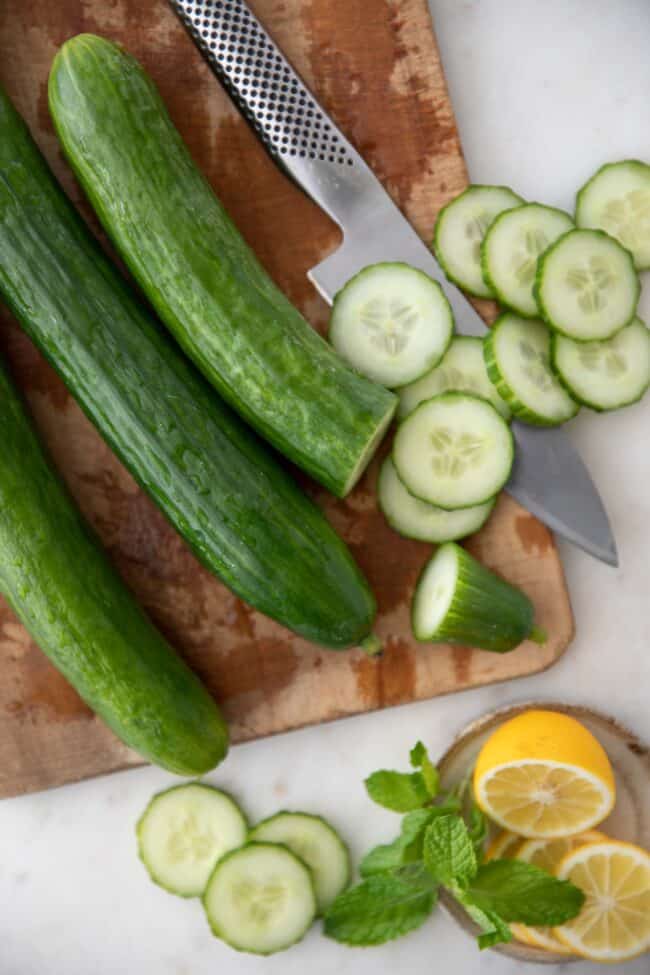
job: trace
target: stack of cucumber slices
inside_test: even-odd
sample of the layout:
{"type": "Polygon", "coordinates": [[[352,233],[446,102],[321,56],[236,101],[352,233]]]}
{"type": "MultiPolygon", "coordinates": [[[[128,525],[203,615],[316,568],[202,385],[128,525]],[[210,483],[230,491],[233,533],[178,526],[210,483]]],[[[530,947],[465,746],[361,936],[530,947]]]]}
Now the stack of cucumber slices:
{"type": "Polygon", "coordinates": [[[171,893],[185,898],[200,897],[211,930],[219,938],[239,951],[267,955],[286,949],[301,939],[317,917],[321,916],[351,880],[349,852],[337,832],[322,817],[302,812],[279,812],[250,829],[242,811],[231,796],[206,783],[194,782],[170,788],[153,797],[137,824],[138,852],[152,880],[171,893]]]}

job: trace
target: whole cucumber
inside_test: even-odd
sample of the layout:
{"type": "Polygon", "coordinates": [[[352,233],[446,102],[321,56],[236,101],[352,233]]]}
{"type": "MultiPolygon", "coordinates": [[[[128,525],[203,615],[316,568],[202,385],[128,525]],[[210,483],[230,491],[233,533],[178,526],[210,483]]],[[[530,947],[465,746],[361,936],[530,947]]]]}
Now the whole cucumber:
{"type": "Polygon", "coordinates": [[[245,601],[315,643],[338,649],[358,644],[368,635],[375,613],[374,597],[351,555],[318,508],[302,492],[272,454],[215,393],[137,299],[107,258],[59,187],[8,97],[0,91],[0,292],[33,341],[47,357],[96,427],[140,485],[149,493],[202,562],[245,601]]]}

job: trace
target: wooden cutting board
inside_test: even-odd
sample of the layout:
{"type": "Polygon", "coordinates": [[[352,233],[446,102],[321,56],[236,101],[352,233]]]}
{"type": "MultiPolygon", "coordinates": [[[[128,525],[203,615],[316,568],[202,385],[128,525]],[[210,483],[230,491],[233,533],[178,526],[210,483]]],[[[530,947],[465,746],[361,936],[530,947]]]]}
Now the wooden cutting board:
{"type": "MultiPolygon", "coordinates": [[[[486,528],[468,544],[475,555],[528,592],[550,637],[544,648],[526,644],[504,657],[463,647],[419,646],[411,638],[408,615],[414,581],[431,548],[396,536],[377,511],[374,495],[377,462],[348,500],[336,502],[323,491],[309,488],[351,547],[377,594],[380,609],[377,630],[387,646],[382,660],[370,660],[359,649],[339,654],[313,647],[248,608],[202,568],[147,497],[142,494],[6,311],[1,311],[0,347],[26,396],[40,430],[77,501],[98,532],[118,568],[156,622],[211,688],[227,715],[235,742],[539,671],[552,664],[569,644],[574,628],[561,565],[550,532],[505,495],[486,528]]],[[[318,329],[324,328],[328,310],[308,282],[305,272],[338,245],[339,231],[274,165],[209,71],[169,7],[161,0],[57,0],[5,0],[0,11],[0,77],[65,187],[96,229],[97,225],[63,161],[48,116],[46,86],[52,56],[65,38],[82,31],[97,32],[122,42],[151,72],[192,152],[263,264],[318,329]]],[[[254,10],[425,239],[429,240],[438,208],[465,186],[467,176],[425,0],[254,0],[254,10]]],[[[140,759],[115,739],[44,657],[6,606],[0,603],[0,796],[23,793],[138,764],[140,759]]]]}

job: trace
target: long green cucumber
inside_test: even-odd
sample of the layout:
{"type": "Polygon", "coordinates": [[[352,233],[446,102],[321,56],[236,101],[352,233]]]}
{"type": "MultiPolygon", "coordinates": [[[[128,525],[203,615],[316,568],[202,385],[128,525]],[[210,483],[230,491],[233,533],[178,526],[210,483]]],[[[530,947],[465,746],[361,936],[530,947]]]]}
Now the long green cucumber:
{"type": "Polygon", "coordinates": [[[109,562],[50,465],[5,369],[0,365],[0,428],[3,434],[0,455],[0,591],[42,649],[83,698],[125,743],[153,762],[180,775],[202,775],[220,762],[228,750],[228,730],[213,700],[197,678],[146,617],[109,562]]]}
{"type": "Polygon", "coordinates": [[[100,249],[54,179],[9,99],[0,92],[0,291],[31,338],[51,362],[91,420],[138,482],[153,498],[205,566],[248,603],[314,642],[337,649],[357,644],[367,636],[376,610],[373,597],[350,553],[316,506],[306,497],[263,444],[217,396],[138,301],[100,249]]]}
{"type": "Polygon", "coordinates": [[[338,496],[345,496],[363,472],[396,408],[395,396],[349,369],[270,280],[197,168],[171,120],[155,86],[136,60],[115,44],[87,33],[67,40],[55,58],[49,81],[50,110],[64,151],[104,227],[151,304],[190,357],[230,405],[283,454],[338,496]]]}

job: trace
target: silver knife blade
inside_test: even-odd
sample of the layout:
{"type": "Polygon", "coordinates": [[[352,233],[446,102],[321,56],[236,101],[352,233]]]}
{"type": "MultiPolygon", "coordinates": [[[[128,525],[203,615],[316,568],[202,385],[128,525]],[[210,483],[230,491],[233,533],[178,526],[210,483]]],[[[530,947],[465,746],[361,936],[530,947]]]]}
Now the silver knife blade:
{"type": "MultiPolygon", "coordinates": [[[[308,272],[310,279],[327,302],[360,268],[379,261],[403,261],[423,270],[441,284],[451,304],[459,333],[481,336],[487,326],[463,294],[447,280],[430,251],[395,204],[364,160],[331,120],[243,0],[169,0],[204,56],[277,163],[341,226],[344,240],[338,250],[308,272]]],[[[517,459],[506,490],[549,527],[594,556],[614,566],[618,565],[616,546],[604,506],[586,468],[564,431],[532,428],[515,421],[513,429],[517,445],[517,459]]]]}

